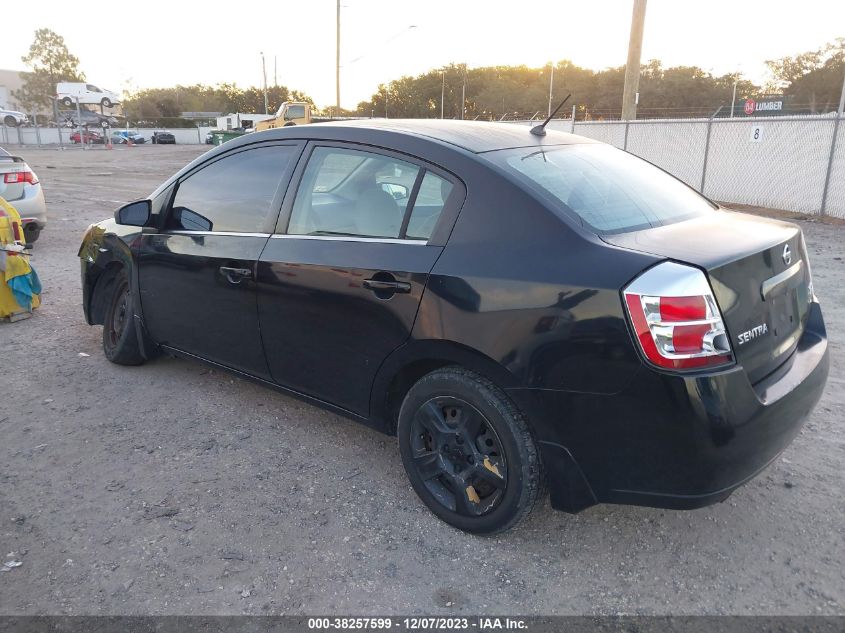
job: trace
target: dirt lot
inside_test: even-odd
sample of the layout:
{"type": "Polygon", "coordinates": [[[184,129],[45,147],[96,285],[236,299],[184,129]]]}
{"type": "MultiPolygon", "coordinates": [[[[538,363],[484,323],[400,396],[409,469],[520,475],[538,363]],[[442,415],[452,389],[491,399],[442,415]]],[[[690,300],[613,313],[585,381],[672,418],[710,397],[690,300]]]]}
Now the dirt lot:
{"type": "Polygon", "coordinates": [[[475,613],[568,614],[661,613],[845,614],[845,364],[841,337],[845,329],[845,227],[803,221],[831,339],[833,369],[826,394],[799,437],[773,466],[722,504],[690,513],[604,505],[572,517],[541,506],[522,527],[494,540],[467,536],[437,521],[416,498],[405,478],[395,440],[300,402],[187,361],[162,358],[136,369],[109,364],[101,354],[101,328],[87,327],[82,318],[77,250],[82,232],[124,202],[142,196],[205,148],[144,146],[127,149],[79,151],[31,150],[20,152],[40,175],[49,202],[50,224],[37,245],[34,260],[45,286],[44,306],[30,321],[0,325],[3,360],[0,428],[0,557],[12,552],[24,564],[0,575],[0,614],[475,613]]]}

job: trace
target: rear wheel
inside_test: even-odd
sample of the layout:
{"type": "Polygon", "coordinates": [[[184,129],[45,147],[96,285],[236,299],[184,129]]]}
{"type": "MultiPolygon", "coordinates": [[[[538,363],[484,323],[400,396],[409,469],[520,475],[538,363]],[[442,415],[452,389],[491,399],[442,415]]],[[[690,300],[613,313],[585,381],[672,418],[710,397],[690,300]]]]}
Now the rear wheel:
{"type": "Polygon", "coordinates": [[[430,373],[415,384],[408,393],[401,407],[397,431],[403,463],[413,488],[432,512],[444,521],[464,531],[480,534],[493,534],[509,529],[529,513],[540,495],[541,483],[541,468],[537,449],[524,417],[500,388],[478,374],[459,368],[446,368],[430,373]]]}
{"type": "Polygon", "coordinates": [[[123,269],[115,275],[111,287],[112,291],[105,317],[103,332],[103,347],[105,356],[113,363],[124,365],[138,365],[144,362],[135,328],[131,289],[128,277],[123,269]]]}
{"type": "Polygon", "coordinates": [[[107,108],[111,107],[112,104],[109,98],[103,98],[101,101],[102,106],[107,108]]]}
{"type": "Polygon", "coordinates": [[[13,127],[17,126],[17,122],[16,118],[11,115],[6,115],[4,118],[4,124],[9,127],[13,127]]]}
{"type": "Polygon", "coordinates": [[[72,99],[68,97],[64,97],[62,100],[62,104],[67,107],[70,107],[73,103],[72,99]]]}

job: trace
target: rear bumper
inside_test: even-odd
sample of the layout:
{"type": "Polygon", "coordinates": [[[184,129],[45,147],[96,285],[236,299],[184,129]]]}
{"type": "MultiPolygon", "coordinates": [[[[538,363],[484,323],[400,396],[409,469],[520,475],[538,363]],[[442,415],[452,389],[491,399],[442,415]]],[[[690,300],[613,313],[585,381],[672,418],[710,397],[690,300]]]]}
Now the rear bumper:
{"type": "Polygon", "coordinates": [[[23,197],[15,200],[9,200],[9,203],[13,205],[18,212],[24,224],[35,223],[41,229],[46,226],[47,218],[46,202],[40,184],[25,186],[23,197]]]}
{"type": "Polygon", "coordinates": [[[547,391],[532,394],[536,406],[545,410],[544,436],[567,450],[571,463],[561,467],[562,452],[541,441],[541,445],[554,507],[576,511],[596,501],[690,510],[721,501],[771,463],[792,441],[824,391],[829,365],[826,332],[818,303],[812,305],[809,322],[794,354],[773,374],[753,386],[740,366],[722,372],[684,377],[642,368],[627,388],[614,396],[547,391]]]}

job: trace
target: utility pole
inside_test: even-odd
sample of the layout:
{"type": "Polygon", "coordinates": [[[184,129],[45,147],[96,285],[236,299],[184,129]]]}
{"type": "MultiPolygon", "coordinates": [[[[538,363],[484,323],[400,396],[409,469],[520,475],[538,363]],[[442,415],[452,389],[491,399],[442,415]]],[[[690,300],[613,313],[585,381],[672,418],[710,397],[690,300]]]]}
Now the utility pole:
{"type": "Polygon", "coordinates": [[[445,70],[441,70],[441,77],[442,81],[441,88],[441,103],[440,114],[441,114],[440,118],[443,119],[444,117],[444,111],[445,89],[445,70]]]}
{"type": "Polygon", "coordinates": [[[638,88],[646,6],[647,0],[634,0],[628,54],[626,67],[623,93],[622,120],[629,120],[636,119],[636,114],[638,98],[638,88]]]}
{"type": "Polygon", "coordinates": [[[267,87],[267,80],[265,58],[263,52],[261,52],[262,63],[262,67],[264,90],[264,102],[265,114],[269,114],[269,107],[267,87]]]}
{"type": "Polygon", "coordinates": [[[340,0],[337,0],[336,5],[336,108],[339,115],[340,112],[341,104],[340,93],[340,35],[341,5],[340,0]]]}
{"type": "Polygon", "coordinates": [[[553,92],[555,65],[556,64],[551,63],[551,69],[549,89],[548,110],[547,116],[551,117],[552,108],[553,92]]]}
{"type": "Polygon", "coordinates": [[[274,87],[278,87],[277,78],[277,55],[274,55],[274,75],[273,73],[274,81],[274,87]]]}

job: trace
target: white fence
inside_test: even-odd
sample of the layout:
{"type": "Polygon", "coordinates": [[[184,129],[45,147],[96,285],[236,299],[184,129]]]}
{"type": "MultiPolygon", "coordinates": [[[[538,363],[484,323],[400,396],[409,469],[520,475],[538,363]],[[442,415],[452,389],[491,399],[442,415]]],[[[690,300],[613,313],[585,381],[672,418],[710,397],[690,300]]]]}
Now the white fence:
{"type": "Polygon", "coordinates": [[[827,214],[845,219],[845,119],[841,119],[834,147],[835,116],[805,116],[801,117],[772,117],[748,119],[708,119],[575,122],[574,129],[571,120],[551,121],[550,128],[582,135],[617,146],[654,163],[715,200],[781,209],[811,214],[827,214]],[[829,182],[825,201],[825,184],[829,171],[829,182]]]}
{"type": "MultiPolygon", "coordinates": [[[[0,126],[0,145],[8,146],[21,145],[59,145],[59,133],[63,144],[70,144],[70,136],[77,132],[77,128],[33,127],[23,127],[17,128],[0,126]]],[[[150,142],[153,132],[169,132],[175,135],[176,144],[201,144],[205,142],[206,133],[216,128],[208,127],[182,128],[136,128],[130,127],[129,131],[134,134],[140,134],[145,137],[146,142],[150,142]]],[[[126,128],[110,128],[110,134],[114,132],[125,131],[126,128]]],[[[90,130],[99,132],[101,128],[90,126],[90,130]]]]}

